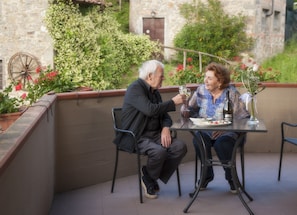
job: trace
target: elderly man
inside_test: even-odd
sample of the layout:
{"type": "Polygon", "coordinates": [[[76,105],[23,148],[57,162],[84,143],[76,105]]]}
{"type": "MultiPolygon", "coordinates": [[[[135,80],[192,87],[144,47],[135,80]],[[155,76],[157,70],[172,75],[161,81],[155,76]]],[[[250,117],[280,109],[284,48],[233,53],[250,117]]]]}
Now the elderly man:
{"type": "MultiPolygon", "coordinates": [[[[158,90],[162,85],[164,78],[164,65],[160,62],[156,60],[151,60],[143,63],[139,70],[139,78],[130,85],[126,92],[122,109],[122,123],[123,129],[127,129],[133,131],[137,138],[140,152],[148,156],[147,165],[142,167],[142,184],[144,191],[146,197],[152,199],[157,198],[157,193],[160,189],[157,180],[159,179],[166,184],[180,163],[187,151],[185,143],[171,136],[170,127],[172,123],[171,117],[169,116],[168,112],[176,110],[176,106],[183,103],[184,95],[178,94],[168,101],[163,102],[160,94],[158,90]]],[[[132,151],[131,147],[131,143],[128,136],[119,136],[115,138],[115,143],[128,150],[132,151]]]]}

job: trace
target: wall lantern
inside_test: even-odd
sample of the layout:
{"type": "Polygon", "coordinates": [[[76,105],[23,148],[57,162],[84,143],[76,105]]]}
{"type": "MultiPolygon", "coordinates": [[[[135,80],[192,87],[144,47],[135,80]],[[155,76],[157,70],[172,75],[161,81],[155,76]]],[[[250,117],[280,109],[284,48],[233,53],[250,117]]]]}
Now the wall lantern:
{"type": "Polygon", "coordinates": [[[151,17],[155,18],[156,14],[156,13],[153,9],[151,12],[151,17]]]}

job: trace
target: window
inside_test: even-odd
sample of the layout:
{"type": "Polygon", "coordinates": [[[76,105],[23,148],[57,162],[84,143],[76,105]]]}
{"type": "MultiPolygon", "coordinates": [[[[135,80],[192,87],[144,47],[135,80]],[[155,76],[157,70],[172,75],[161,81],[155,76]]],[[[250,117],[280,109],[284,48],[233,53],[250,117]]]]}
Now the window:
{"type": "Polygon", "coordinates": [[[264,31],[269,31],[268,19],[267,16],[266,16],[269,11],[268,9],[262,9],[262,16],[261,25],[261,29],[264,31]]]}
{"type": "Polygon", "coordinates": [[[273,30],[276,31],[280,31],[280,12],[279,11],[275,11],[274,13],[273,26],[273,30]]]}
{"type": "Polygon", "coordinates": [[[3,89],[3,68],[2,59],[0,59],[0,89],[3,89]]]}

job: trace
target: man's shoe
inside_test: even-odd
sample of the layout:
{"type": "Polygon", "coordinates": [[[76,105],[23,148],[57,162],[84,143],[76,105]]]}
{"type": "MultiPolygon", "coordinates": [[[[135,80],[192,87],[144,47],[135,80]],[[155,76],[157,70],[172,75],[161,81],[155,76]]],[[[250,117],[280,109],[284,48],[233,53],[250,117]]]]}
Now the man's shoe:
{"type": "Polygon", "coordinates": [[[158,182],[150,177],[146,169],[146,166],[143,166],[142,169],[142,173],[144,177],[145,175],[147,179],[150,179],[151,183],[155,184],[153,185],[155,192],[159,192],[160,190],[160,188],[158,182]]]}
{"type": "Polygon", "coordinates": [[[150,181],[146,179],[146,176],[142,176],[142,178],[141,183],[144,190],[144,195],[148,198],[152,199],[156,199],[158,197],[154,189],[154,184],[150,182],[150,181]]]}
{"type": "Polygon", "coordinates": [[[234,184],[232,180],[229,180],[228,182],[230,186],[230,192],[234,194],[238,193],[237,192],[237,191],[234,184]]]}
{"type": "Polygon", "coordinates": [[[155,179],[154,181],[154,185],[153,188],[154,186],[154,190],[157,194],[160,190],[160,188],[158,183],[155,179]]]}

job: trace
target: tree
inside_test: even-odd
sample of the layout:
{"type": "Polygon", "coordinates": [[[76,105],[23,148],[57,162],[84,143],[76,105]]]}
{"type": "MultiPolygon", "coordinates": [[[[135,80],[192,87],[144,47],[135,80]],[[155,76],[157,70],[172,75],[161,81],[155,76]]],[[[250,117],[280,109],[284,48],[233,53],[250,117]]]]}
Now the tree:
{"type": "MultiPolygon", "coordinates": [[[[180,10],[182,14],[188,22],[177,35],[174,40],[174,44],[176,47],[194,50],[203,52],[218,56],[227,59],[229,59],[237,55],[241,52],[251,49],[253,45],[253,39],[248,37],[245,32],[245,17],[241,15],[235,16],[226,14],[223,9],[219,0],[207,0],[207,3],[198,2],[198,4],[183,4],[180,10]]],[[[194,54],[187,55],[197,60],[198,56],[194,54]]],[[[204,59],[204,63],[207,63],[212,59],[208,58],[204,59]]],[[[181,54],[177,57],[180,59],[182,58],[181,54]]]]}

